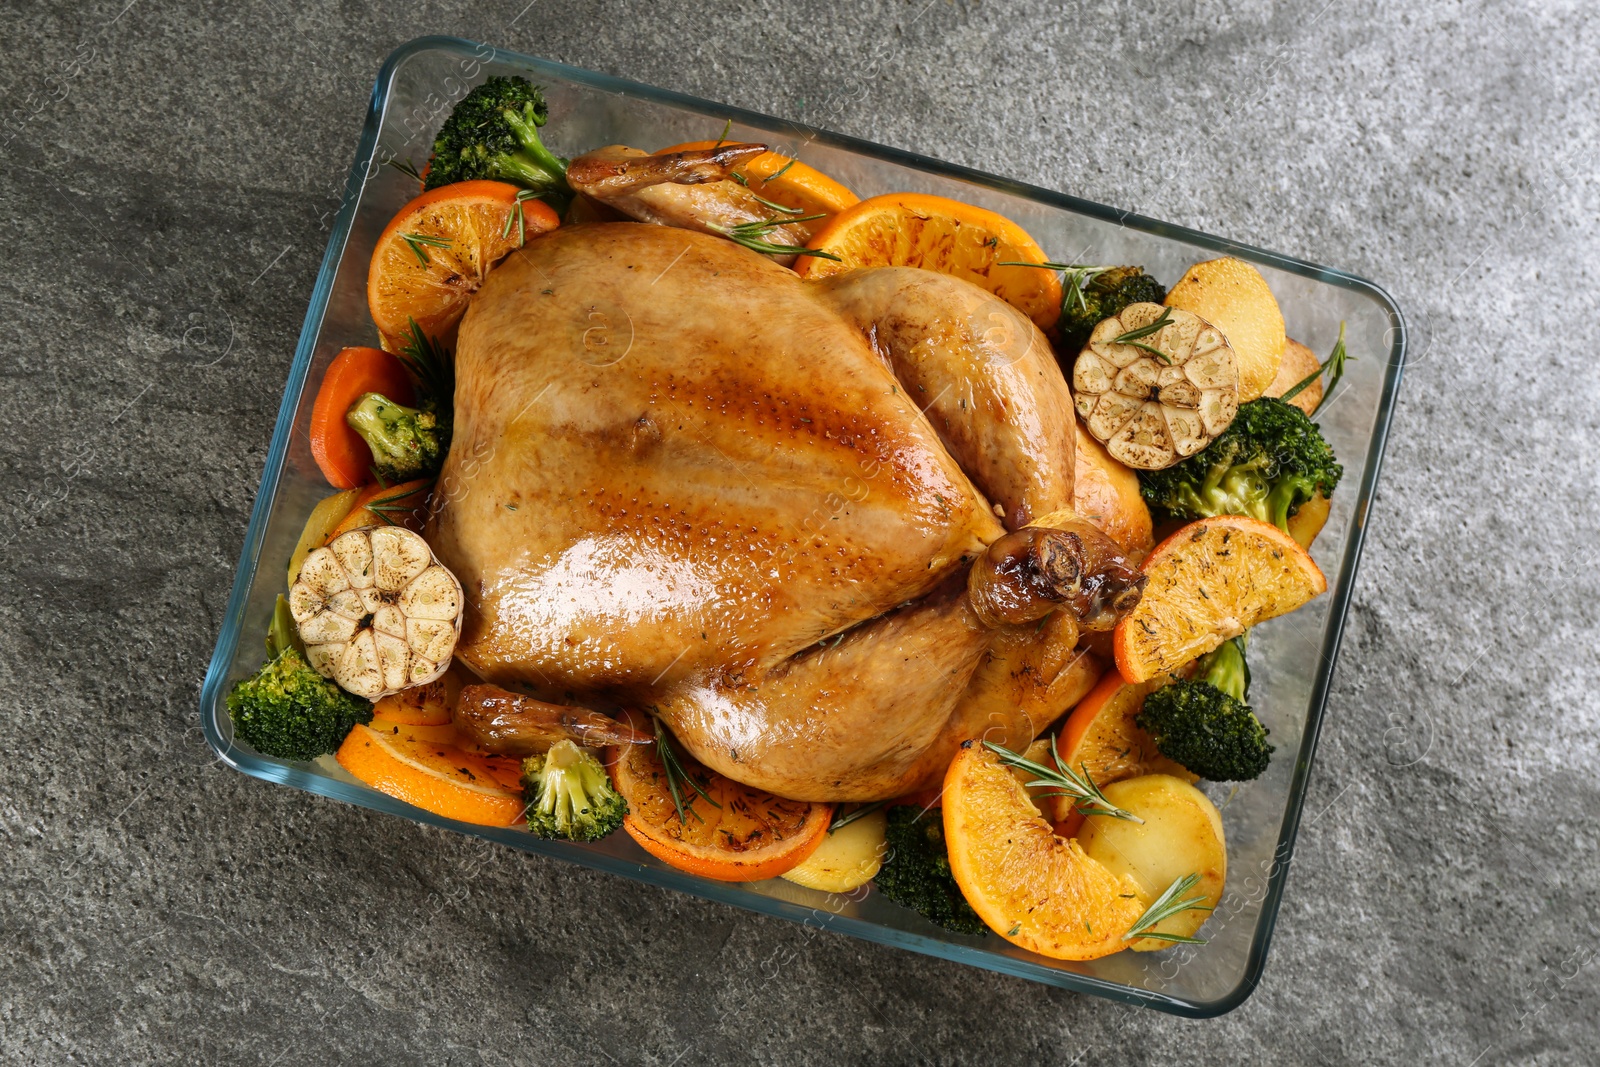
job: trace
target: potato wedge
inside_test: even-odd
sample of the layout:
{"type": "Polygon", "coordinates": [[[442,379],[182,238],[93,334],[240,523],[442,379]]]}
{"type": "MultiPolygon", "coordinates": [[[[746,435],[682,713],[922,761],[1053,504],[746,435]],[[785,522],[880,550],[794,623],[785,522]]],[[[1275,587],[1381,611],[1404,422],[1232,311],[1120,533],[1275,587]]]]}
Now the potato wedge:
{"type": "MultiPolygon", "coordinates": [[[[1279,397],[1320,368],[1320,362],[1311,349],[1291,338],[1286,340],[1283,357],[1276,376],[1262,395],[1270,397],[1279,397]]],[[[1320,402],[1325,390],[1320,377],[1288,402],[1310,416],[1320,402]]]]}
{"type": "Polygon", "coordinates": [[[1331,508],[1331,501],[1319,492],[1297,510],[1288,520],[1288,532],[1301,547],[1308,550],[1315,539],[1327,522],[1331,508]]]}
{"type": "MultiPolygon", "coordinates": [[[[1142,907],[1147,907],[1177,880],[1189,874],[1199,874],[1199,882],[1189,895],[1204,897],[1209,908],[1220,902],[1226,876],[1226,849],[1221,815],[1206,796],[1189,783],[1170,775],[1152,774],[1115,782],[1102,787],[1109,802],[1145,820],[1139,823],[1103,816],[1089,816],[1077,838],[1085,854],[1119,878],[1129,878],[1139,886],[1142,907]]],[[[1156,932],[1193,937],[1210,915],[1209,910],[1185,910],[1152,927],[1156,932]]],[[[1130,946],[1139,952],[1169,947],[1171,942],[1143,937],[1130,946]]]]}
{"type": "Polygon", "coordinates": [[[1255,267],[1237,258],[1226,257],[1194,264],[1167,294],[1166,305],[1191,312],[1222,329],[1235,355],[1239,374],[1239,404],[1262,397],[1278,374],[1287,340],[1280,308],[1264,278],[1255,267]]]}
{"type": "Polygon", "coordinates": [[[887,848],[886,841],[887,812],[881,809],[865,815],[826,835],[820,846],[805,860],[781,876],[804,887],[832,893],[849,892],[865,884],[877,875],[887,848]]]}

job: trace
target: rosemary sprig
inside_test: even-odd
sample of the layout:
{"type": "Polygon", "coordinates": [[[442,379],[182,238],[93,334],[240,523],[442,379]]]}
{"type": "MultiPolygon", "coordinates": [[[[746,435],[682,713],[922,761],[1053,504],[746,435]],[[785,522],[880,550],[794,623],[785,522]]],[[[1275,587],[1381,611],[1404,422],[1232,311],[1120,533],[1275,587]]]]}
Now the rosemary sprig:
{"type": "Polygon", "coordinates": [[[416,166],[408,159],[402,161],[396,157],[391,157],[384,163],[405,175],[420,182],[423,180],[422,175],[416,166]]]}
{"type": "Polygon", "coordinates": [[[777,227],[793,223],[807,222],[827,217],[821,213],[789,218],[772,218],[748,222],[725,228],[712,227],[718,232],[744,247],[764,254],[783,255],[809,255],[836,261],[840,260],[840,256],[826,251],[774,243],[765,239],[767,234],[777,227]]]}
{"type": "Polygon", "coordinates": [[[792,167],[798,162],[797,158],[790,158],[788,162],[782,167],[764,180],[764,184],[770,183],[779,179],[792,167]]]}
{"type": "Polygon", "coordinates": [[[402,232],[401,237],[417,257],[421,265],[426,266],[431,262],[425,248],[446,248],[450,246],[451,241],[437,236],[402,232]]]}
{"type": "Polygon", "coordinates": [[[1204,904],[1203,895],[1179,900],[1199,883],[1198,873],[1191,873],[1174,881],[1132,925],[1121,940],[1127,941],[1142,937],[1176,943],[1205,944],[1205,939],[1149,931],[1149,929],[1166,919],[1187,910],[1212,911],[1212,907],[1204,904]]]}
{"type": "Polygon", "coordinates": [[[845,814],[837,815],[830,824],[828,832],[833,833],[861,818],[885,807],[888,802],[884,800],[860,805],[853,810],[845,814]]]}
{"type": "Polygon", "coordinates": [[[1049,261],[1040,263],[1017,261],[1001,261],[998,265],[1026,266],[1052,270],[1062,275],[1063,287],[1063,308],[1071,301],[1075,301],[1082,312],[1088,310],[1084,289],[1101,275],[1116,268],[1109,265],[1096,266],[1059,263],[1049,261]]]}
{"type": "Polygon", "coordinates": [[[1279,398],[1286,403],[1306,389],[1325,373],[1329,376],[1328,384],[1321,399],[1311,413],[1312,418],[1329,402],[1345,371],[1345,363],[1355,358],[1348,355],[1345,339],[1346,323],[1341,321],[1336,343],[1327,360],[1314,371],[1282,394],[1279,398]]]}
{"type": "Polygon", "coordinates": [[[713,150],[720,147],[726,141],[731,130],[732,121],[730,117],[725,123],[724,128],[713,146],[713,150]]]}
{"type": "Polygon", "coordinates": [[[803,209],[789,207],[769,200],[749,189],[748,179],[745,175],[734,170],[731,174],[732,179],[746,188],[754,199],[770,209],[786,214],[799,215],[803,209]]]}
{"type": "MultiPolygon", "coordinates": [[[[672,798],[681,824],[686,823],[686,814],[680,782],[686,782],[701,798],[714,807],[721,809],[721,805],[709,796],[701,786],[683,766],[671,744],[661,720],[657,717],[655,724],[657,751],[664,769],[669,792],[672,798]]],[[[693,809],[692,800],[686,812],[703,823],[704,819],[693,809]]]]}
{"type": "Polygon", "coordinates": [[[514,223],[518,234],[518,248],[525,247],[525,217],[523,207],[525,201],[531,199],[537,199],[545,195],[545,191],[538,191],[525,189],[519,191],[515,198],[512,213],[508,216],[501,235],[502,239],[508,237],[514,223]]]}
{"type": "Polygon", "coordinates": [[[1171,356],[1149,344],[1142,343],[1140,339],[1157,333],[1167,325],[1170,318],[1171,308],[1164,308],[1160,317],[1143,327],[1125,332],[1112,339],[1112,344],[1123,344],[1138,348],[1155,356],[1167,365],[1171,365],[1171,356]]]}
{"type": "Polygon", "coordinates": [[[1041,796],[1066,796],[1072,799],[1075,808],[1084,815],[1105,816],[1140,823],[1144,820],[1110,803],[1083,764],[1076,772],[1067,767],[1061,759],[1057,743],[1058,735],[1052,738],[1050,748],[1057,769],[1052,770],[1002,746],[986,741],[985,746],[997,753],[1004,765],[1028,771],[1037,776],[1035,780],[1025,784],[1031,787],[1044,786],[1050,789],[1041,796]]]}
{"type": "Polygon", "coordinates": [[[416,488],[389,496],[381,496],[363,507],[374,513],[388,525],[397,525],[389,515],[410,515],[421,509],[419,504],[404,505],[399,502],[414,498],[419,494],[416,488]]]}
{"type": "Polygon", "coordinates": [[[453,358],[449,351],[426,334],[411,317],[408,328],[403,338],[400,351],[397,356],[425,390],[443,410],[448,411],[454,392],[453,358]]]}

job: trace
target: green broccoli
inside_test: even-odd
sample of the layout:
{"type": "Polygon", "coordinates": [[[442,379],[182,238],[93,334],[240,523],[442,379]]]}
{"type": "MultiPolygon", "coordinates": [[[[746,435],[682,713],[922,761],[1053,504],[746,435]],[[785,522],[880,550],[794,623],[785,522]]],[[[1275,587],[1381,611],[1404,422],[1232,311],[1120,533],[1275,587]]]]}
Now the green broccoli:
{"type": "Polygon", "coordinates": [[[1148,695],[1136,719],[1137,725],[1151,736],[1161,754],[1183,765],[1193,773],[1214,781],[1242,781],[1257,778],[1268,766],[1274,747],[1267,740],[1267,731],[1245,701],[1250,679],[1243,637],[1235,637],[1201,659],[1196,679],[1175,681],[1148,695]]]}
{"type": "Polygon", "coordinates": [[[568,739],[553,744],[547,753],[526,758],[523,765],[524,796],[528,799],[527,817],[529,830],[537,836],[582,841],[593,841],[605,837],[620,826],[629,809],[626,800],[614,790],[603,766],[593,754],[568,739]]]}
{"type": "Polygon", "coordinates": [[[265,755],[305,762],[336,750],[354,725],[372,720],[372,703],[344,691],[312,670],[300,649],[286,599],[280,595],[266,642],[270,659],[255,675],[238,683],[225,699],[237,738],[265,755]]]}
{"type": "Polygon", "coordinates": [[[1062,310],[1058,325],[1061,336],[1061,350],[1070,362],[1086,344],[1095,326],[1104,319],[1118,314],[1131,304],[1143,302],[1162,303],[1166,296],[1166,289],[1139,267],[1127,266],[1105,267],[1070,267],[1066,269],[1062,310]]]}
{"type": "Polygon", "coordinates": [[[571,192],[565,178],[568,161],[553,154],[543,144],[538,131],[548,119],[548,108],[540,89],[521,77],[492,77],[472,90],[458,103],[437,134],[425,182],[426,190],[465,180],[491,179],[520,185],[538,194],[564,200],[571,192]]]}
{"type": "Polygon", "coordinates": [[[887,816],[885,860],[874,881],[880,892],[891,901],[917,911],[934,924],[957,933],[982,934],[988,929],[965,899],[952,874],[945,842],[941,810],[902,805],[890,809],[887,816]]]}
{"type": "Polygon", "coordinates": [[[1227,514],[1251,516],[1286,529],[1289,516],[1318,492],[1330,497],[1344,471],[1317,427],[1301,410],[1278,399],[1264,397],[1241,405],[1232,424],[1204,450],[1165,470],[1138,472],[1143,499],[1159,517],[1189,520],[1227,514]]]}
{"type": "Polygon", "coordinates": [[[374,470],[381,479],[389,484],[437,474],[448,451],[450,427],[447,421],[440,418],[432,403],[425,401],[421,407],[413,408],[397,403],[378,393],[370,392],[362,395],[346,414],[346,421],[366,442],[374,458],[374,470]]]}

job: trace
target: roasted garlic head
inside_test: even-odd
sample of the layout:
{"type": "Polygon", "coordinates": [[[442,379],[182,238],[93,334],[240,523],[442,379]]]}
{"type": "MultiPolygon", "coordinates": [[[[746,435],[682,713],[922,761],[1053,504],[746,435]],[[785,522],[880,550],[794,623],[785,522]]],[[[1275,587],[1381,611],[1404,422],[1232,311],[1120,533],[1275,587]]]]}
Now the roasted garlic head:
{"type": "Polygon", "coordinates": [[[1225,430],[1237,413],[1239,376],[1235,355],[1221,330],[1192,313],[1151,303],[1135,303],[1097,325],[1075,363],[1072,384],[1076,409],[1090,434],[1103,443],[1112,456],[1130,467],[1149,470],[1164,469],[1201,450],[1225,430]]]}
{"type": "Polygon", "coordinates": [[[464,596],[456,577],[437,561],[423,537],[398,525],[352,530],[308,554],[290,591],[289,604],[312,667],[350,693],[372,699],[435,680],[446,671],[460,633],[464,596]]]}

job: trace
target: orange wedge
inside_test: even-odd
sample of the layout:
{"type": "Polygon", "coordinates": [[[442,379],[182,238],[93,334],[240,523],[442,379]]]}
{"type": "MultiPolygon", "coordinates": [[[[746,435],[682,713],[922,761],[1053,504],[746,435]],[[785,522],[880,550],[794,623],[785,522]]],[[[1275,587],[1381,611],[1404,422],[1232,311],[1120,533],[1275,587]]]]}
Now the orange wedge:
{"type": "Polygon", "coordinates": [[[1077,841],[1058,836],[1031,802],[1025,789],[989,748],[968,741],[948,769],[944,784],[943,815],[951,872],[970,905],[992,930],[1015,945],[1054,959],[1090,960],[1127,948],[1122,936],[1146,908],[1138,885],[1128,876],[1119,877],[1085,854],[1077,841]]]}
{"type": "Polygon", "coordinates": [[[1192,783],[1198,779],[1179,764],[1160,755],[1152,740],[1135,722],[1145,697],[1171,680],[1165,676],[1145,682],[1129,684],[1115,671],[1106,674],[1097,685],[1072,711],[1062,728],[1057,744],[1062,761],[1073,769],[1084,767],[1097,783],[1103,786],[1113,781],[1154,773],[1168,774],[1192,783]]]}
{"type": "MultiPolygon", "coordinates": [[[[860,202],[857,195],[831,177],[805,164],[775,152],[768,151],[735,168],[751,191],[770,201],[795,210],[800,215],[833,215],[860,202]]],[[[720,142],[706,140],[681,144],[659,150],[664,153],[712,149],[720,142]]],[[[798,224],[811,236],[829,221],[825,218],[798,224]]]]}
{"type": "Polygon", "coordinates": [[[368,296],[370,313],[389,350],[396,350],[413,320],[430,338],[444,337],[456,324],[491,267],[528,238],[558,227],[560,218],[542,200],[518,199],[519,187],[495,181],[467,181],[439,187],[412,200],[396,214],[378,238],[369,267],[368,296]]]}
{"type": "Polygon", "coordinates": [[[419,740],[357,724],[340,747],[335,758],[351,774],[373,788],[428,812],[469,823],[498,826],[514,825],[523,815],[524,805],[520,791],[512,787],[520,774],[520,761],[466,752],[444,743],[419,740]]]}
{"type": "MultiPolygon", "coordinates": [[[[684,812],[681,821],[655,744],[643,744],[612,751],[610,769],[615,786],[629,804],[623,827],[646,851],[674,867],[713,880],[736,882],[775,878],[803,862],[822,844],[832,819],[833,805],[787,800],[740,784],[709,770],[675,747],[676,760],[704,793],[676,778],[684,812]]],[[[649,729],[642,719],[629,718],[637,728],[649,729]]]]}
{"type": "Polygon", "coordinates": [[[1259,623],[1292,611],[1326,590],[1326,578],[1305,550],[1288,534],[1269,523],[1242,516],[1221,516],[1192,522],[1173,533],[1154,549],[1142,567],[1149,580],[1139,604],[1116,624],[1113,641],[1116,664],[1123,679],[1141,683],[1177,669],[1259,623]]]}
{"type": "Polygon", "coordinates": [[[1055,323],[1060,313],[1062,286],[1056,271],[1027,266],[1006,266],[1007,262],[1044,263],[1048,258],[1031,236],[1016,223],[992,211],[939,196],[911,193],[894,193],[866,199],[839,213],[812,239],[808,247],[837,256],[837,261],[818,256],[801,257],[794,268],[805,277],[825,277],[862,267],[885,266],[912,266],[950,274],[977,284],[1022,311],[1044,330],[1055,323]]]}

